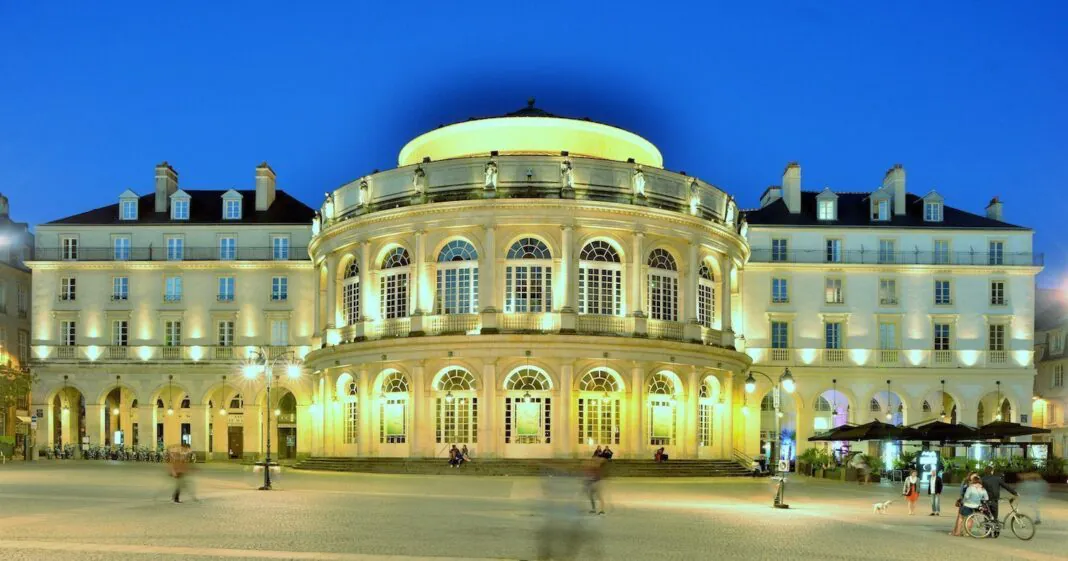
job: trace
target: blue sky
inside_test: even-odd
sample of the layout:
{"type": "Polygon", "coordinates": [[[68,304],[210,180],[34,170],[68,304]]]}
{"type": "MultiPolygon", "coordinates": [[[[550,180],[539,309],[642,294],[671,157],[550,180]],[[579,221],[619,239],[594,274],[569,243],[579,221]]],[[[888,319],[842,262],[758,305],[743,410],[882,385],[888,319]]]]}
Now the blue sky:
{"type": "Polygon", "coordinates": [[[905,164],[910,192],[938,189],[951,205],[980,213],[993,195],[1004,199],[1006,220],[1036,228],[1036,250],[1046,252],[1047,268],[1039,283],[1058,286],[1068,275],[1068,238],[1065,234],[1068,109],[1068,2],[895,2],[879,7],[853,2],[755,3],[597,3],[499,2],[401,2],[316,4],[310,8],[264,2],[223,6],[188,1],[162,9],[147,4],[7,2],[0,5],[0,191],[10,196],[14,219],[39,223],[110,203],[127,187],[144,194],[152,189],[153,165],[167,159],[179,170],[181,185],[191,188],[251,188],[254,165],[266,159],[278,173],[280,186],[316,207],[324,192],[368,172],[394,166],[399,148],[411,137],[443,123],[515,110],[535,95],[539,106],[557,114],[591,118],[635,131],[660,146],[667,167],[707,179],[753,207],[765,186],[778,183],[785,163],[800,160],[807,189],[872,190],[893,163],[905,164]]]}

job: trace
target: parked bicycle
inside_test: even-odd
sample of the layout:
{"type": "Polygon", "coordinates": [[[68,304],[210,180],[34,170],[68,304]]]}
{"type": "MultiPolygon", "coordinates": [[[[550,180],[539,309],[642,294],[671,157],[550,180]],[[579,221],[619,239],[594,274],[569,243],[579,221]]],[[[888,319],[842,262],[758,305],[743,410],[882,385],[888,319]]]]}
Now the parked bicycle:
{"type": "Polygon", "coordinates": [[[1010,498],[1009,503],[1010,511],[1001,522],[993,516],[989,500],[981,503],[979,510],[969,515],[965,522],[965,527],[968,534],[975,538],[985,538],[998,533],[1007,526],[1017,538],[1027,541],[1033,538],[1036,530],[1035,525],[1031,518],[1019,512],[1017,508],[1017,500],[1010,498]]]}

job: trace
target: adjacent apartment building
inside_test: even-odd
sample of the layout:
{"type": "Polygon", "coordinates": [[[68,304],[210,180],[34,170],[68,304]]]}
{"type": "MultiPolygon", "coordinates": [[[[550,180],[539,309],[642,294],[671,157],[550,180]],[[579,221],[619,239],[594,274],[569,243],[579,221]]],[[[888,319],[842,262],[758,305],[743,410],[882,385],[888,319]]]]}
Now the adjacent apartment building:
{"type": "MultiPolygon", "coordinates": [[[[83,444],[157,447],[181,442],[206,455],[235,457],[261,451],[264,395],[241,378],[241,364],[252,351],[262,349],[270,357],[308,352],[312,330],[311,309],[296,303],[310,301],[314,285],[307,253],[313,210],[276,187],[275,173],[265,162],[255,169],[255,189],[181,189],[175,169],[165,162],[155,168],[155,190],[145,195],[127,189],[108,205],[41,225],[37,228],[35,260],[31,261],[34,288],[32,342],[39,383],[32,408],[43,413],[37,432],[38,442],[52,445],[83,444]]],[[[280,389],[269,404],[282,426],[294,427],[301,414],[290,393],[280,389]]],[[[276,450],[295,450],[296,430],[276,450]]]]}
{"type": "Polygon", "coordinates": [[[1035,323],[1037,374],[1034,385],[1033,412],[1033,425],[1052,430],[1051,434],[1035,436],[1034,440],[1051,442],[1054,455],[1063,457],[1068,448],[1068,428],[1065,424],[1065,411],[1068,406],[1068,390],[1065,385],[1065,371],[1068,367],[1068,350],[1065,345],[1068,334],[1068,296],[1062,290],[1040,290],[1035,323]]]}
{"type": "Polygon", "coordinates": [[[31,413],[29,409],[29,393],[25,390],[27,385],[21,382],[27,375],[30,341],[30,271],[26,264],[32,257],[34,241],[27,224],[10,220],[8,198],[0,193],[0,378],[0,452],[9,457],[24,449],[27,426],[31,413]]]}

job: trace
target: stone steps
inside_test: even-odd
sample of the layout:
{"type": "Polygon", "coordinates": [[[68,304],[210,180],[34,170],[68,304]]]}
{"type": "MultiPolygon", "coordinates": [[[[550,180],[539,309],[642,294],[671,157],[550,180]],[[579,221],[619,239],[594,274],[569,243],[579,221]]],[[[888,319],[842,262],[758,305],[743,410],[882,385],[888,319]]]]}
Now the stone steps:
{"type": "MultiPolygon", "coordinates": [[[[465,464],[459,468],[450,467],[445,459],[395,458],[365,458],[311,457],[294,464],[294,469],[326,471],[394,474],[513,476],[536,476],[551,472],[580,472],[587,466],[587,460],[567,459],[526,460],[510,459],[479,459],[465,464]]],[[[742,466],[730,460],[673,460],[660,464],[647,460],[612,460],[609,465],[609,475],[615,477],[733,477],[748,476],[749,472],[742,466]]]]}

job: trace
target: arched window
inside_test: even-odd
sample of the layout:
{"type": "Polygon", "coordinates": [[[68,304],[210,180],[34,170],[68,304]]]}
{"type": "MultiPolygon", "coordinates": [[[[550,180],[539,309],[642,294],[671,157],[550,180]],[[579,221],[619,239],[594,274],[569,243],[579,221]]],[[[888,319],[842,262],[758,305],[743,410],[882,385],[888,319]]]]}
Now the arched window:
{"type": "Polygon", "coordinates": [[[386,376],[382,383],[382,394],[401,393],[408,393],[409,389],[408,381],[405,375],[401,372],[393,371],[386,376]]]}
{"type": "Polygon", "coordinates": [[[511,313],[542,312],[552,312],[552,256],[547,246],[539,240],[527,237],[516,241],[508,251],[506,257],[508,261],[505,272],[505,312],[511,313]]]}
{"type": "Polygon", "coordinates": [[[341,380],[342,384],[338,389],[342,395],[342,400],[345,413],[344,420],[344,444],[357,444],[359,436],[359,412],[358,387],[357,383],[350,374],[344,374],[341,376],[347,380],[341,380]]]}
{"type": "Polygon", "coordinates": [[[439,392],[435,402],[437,416],[435,428],[436,443],[441,444],[477,444],[478,428],[478,397],[472,394],[477,389],[475,376],[466,369],[459,367],[449,367],[438,374],[433,384],[434,389],[439,392]],[[456,391],[458,395],[451,393],[456,391]]]}
{"type": "Polygon", "coordinates": [[[157,399],[156,406],[159,409],[163,409],[164,407],[164,403],[162,399],[157,399]]]}
{"type": "Polygon", "coordinates": [[[873,397],[870,402],[870,412],[880,412],[882,408],[877,398],[873,397]]]}
{"type": "Polygon", "coordinates": [[[449,242],[444,246],[438,256],[437,279],[436,291],[437,297],[437,314],[470,314],[478,312],[478,255],[473,245],[465,240],[456,239],[449,242]]]}
{"type": "Polygon", "coordinates": [[[926,400],[925,399],[922,405],[922,411],[925,413],[930,413],[932,410],[930,403],[926,400]]]}
{"type": "Polygon", "coordinates": [[[596,368],[586,373],[579,382],[579,391],[600,393],[605,392],[618,392],[622,390],[613,372],[604,368],[596,368]]]}
{"type": "Polygon", "coordinates": [[[476,388],[476,381],[474,375],[464,368],[458,367],[450,367],[438,375],[434,385],[434,390],[443,392],[454,391],[474,391],[476,388]]]}
{"type": "Polygon", "coordinates": [[[243,398],[241,394],[236,394],[231,400],[228,409],[232,411],[238,411],[243,409],[243,398]]]}
{"type": "Polygon", "coordinates": [[[385,375],[381,382],[381,392],[379,422],[380,443],[391,444],[402,444],[406,442],[406,438],[408,422],[408,400],[409,384],[405,375],[397,371],[392,371],[385,375]]]}
{"type": "Polygon", "coordinates": [[[342,291],[343,299],[343,307],[345,315],[346,325],[352,325],[360,321],[360,287],[359,268],[354,259],[345,269],[343,277],[342,291]]]}
{"type": "Polygon", "coordinates": [[[581,395],[576,398],[578,418],[578,444],[587,446],[618,445],[620,441],[620,417],[621,401],[618,395],[610,395],[616,392],[622,392],[623,388],[616,373],[605,368],[596,368],[583,375],[579,382],[579,391],[588,392],[596,395],[581,395]]]}
{"type": "Polygon", "coordinates": [[[821,395],[817,398],[815,410],[821,412],[830,412],[832,408],[830,401],[821,395]]]}
{"type": "Polygon", "coordinates": [[[648,393],[652,395],[664,395],[675,396],[676,390],[674,381],[667,373],[657,373],[652,376],[649,381],[647,387],[648,393]]]}
{"type": "Polygon", "coordinates": [[[675,402],[677,393],[676,380],[671,372],[659,372],[651,376],[647,384],[648,402],[648,432],[649,444],[653,446],[669,446],[675,444],[677,420],[677,410],[675,402]]]}
{"type": "Polygon", "coordinates": [[[676,260],[666,250],[658,248],[651,252],[647,261],[648,269],[648,297],[649,317],[655,320],[678,321],[678,277],[676,260]]]}
{"type": "Polygon", "coordinates": [[[618,252],[605,240],[593,240],[580,251],[580,258],[578,276],[579,304],[579,314],[622,315],[622,265],[618,252]]]}
{"type": "Polygon", "coordinates": [[[760,407],[762,412],[770,412],[774,410],[773,396],[769,393],[762,398],[760,407]]]}
{"type": "Polygon", "coordinates": [[[381,311],[383,319],[392,319],[406,317],[409,312],[409,296],[408,291],[410,274],[409,269],[411,262],[408,252],[403,247],[395,247],[387,253],[382,262],[382,275],[380,281],[381,311]]]}
{"type": "Polygon", "coordinates": [[[182,400],[180,406],[181,409],[189,409],[190,407],[190,397],[187,395],[185,395],[182,400]]]}
{"type": "Polygon", "coordinates": [[[977,408],[977,426],[982,426],[987,423],[985,423],[985,408],[981,400],[977,408]]]}
{"type": "Polygon", "coordinates": [[[707,376],[701,384],[699,390],[698,429],[698,445],[702,447],[708,447],[712,445],[713,441],[713,424],[714,412],[716,404],[715,402],[720,392],[718,380],[712,376],[707,376]]]}
{"type": "Polygon", "coordinates": [[[713,274],[707,264],[703,263],[698,272],[697,301],[698,311],[697,309],[699,323],[707,328],[711,328],[714,320],[715,306],[715,284],[713,274]]]}
{"type": "Polygon", "coordinates": [[[505,396],[505,444],[551,444],[551,398],[547,395],[530,395],[530,392],[549,392],[552,388],[552,382],[545,372],[535,367],[528,366],[515,369],[505,378],[503,386],[506,391],[515,393],[505,396]],[[514,394],[523,392],[522,396],[514,394]]]}

